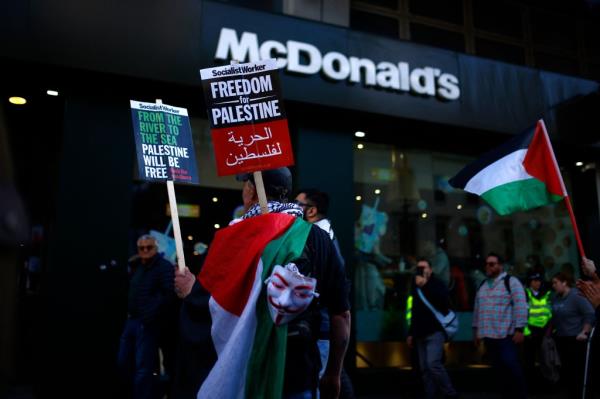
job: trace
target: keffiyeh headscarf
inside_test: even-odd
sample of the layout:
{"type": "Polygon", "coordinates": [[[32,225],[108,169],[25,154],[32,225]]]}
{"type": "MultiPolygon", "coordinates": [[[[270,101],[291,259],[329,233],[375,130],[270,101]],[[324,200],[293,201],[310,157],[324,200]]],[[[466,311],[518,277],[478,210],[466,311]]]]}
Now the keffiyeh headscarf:
{"type": "MultiPolygon", "coordinates": [[[[303,218],[303,212],[302,208],[298,205],[294,203],[284,203],[276,201],[268,201],[268,205],[269,213],[285,213],[299,218],[303,218]]],[[[260,215],[261,213],[260,205],[257,203],[250,207],[250,208],[242,217],[242,219],[246,219],[252,217],[260,215]]]]}

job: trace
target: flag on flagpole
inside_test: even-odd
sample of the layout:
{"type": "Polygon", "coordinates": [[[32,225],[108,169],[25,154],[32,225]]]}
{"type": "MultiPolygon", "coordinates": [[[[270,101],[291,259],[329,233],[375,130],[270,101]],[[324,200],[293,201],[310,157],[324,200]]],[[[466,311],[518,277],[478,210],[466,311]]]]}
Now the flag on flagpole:
{"type": "Polygon", "coordinates": [[[311,225],[301,219],[283,213],[271,213],[250,218],[221,230],[216,234],[198,279],[211,295],[209,305],[212,321],[211,335],[219,358],[200,388],[197,398],[231,398],[281,398],[283,391],[283,382],[287,341],[287,324],[275,326],[268,309],[264,282],[276,264],[284,265],[300,257],[306,243],[311,225]]]}
{"type": "Polygon", "coordinates": [[[534,127],[522,133],[468,165],[455,176],[449,180],[450,185],[480,196],[494,208],[499,215],[507,215],[514,212],[528,210],[559,201],[568,196],[565,187],[543,120],[539,120],[534,127]]]}

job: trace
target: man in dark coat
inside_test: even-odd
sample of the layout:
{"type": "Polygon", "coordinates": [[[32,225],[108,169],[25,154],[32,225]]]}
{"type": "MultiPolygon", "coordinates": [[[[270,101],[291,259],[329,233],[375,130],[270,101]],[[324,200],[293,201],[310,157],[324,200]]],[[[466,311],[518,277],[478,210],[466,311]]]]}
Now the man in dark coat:
{"type": "Polygon", "coordinates": [[[130,283],[128,297],[128,311],[126,323],[121,337],[118,358],[119,369],[128,382],[133,384],[133,398],[138,399],[154,398],[157,388],[156,374],[158,370],[158,343],[162,316],[176,298],[173,292],[174,266],[158,254],[156,240],[151,235],[144,235],[137,240],[138,257],[132,264],[130,272],[130,283]]]}

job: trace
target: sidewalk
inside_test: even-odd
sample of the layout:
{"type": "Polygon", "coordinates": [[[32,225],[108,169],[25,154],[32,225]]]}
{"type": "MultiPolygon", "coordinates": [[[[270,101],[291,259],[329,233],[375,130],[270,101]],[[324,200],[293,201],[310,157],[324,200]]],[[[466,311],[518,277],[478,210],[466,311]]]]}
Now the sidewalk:
{"type": "MultiPolygon", "coordinates": [[[[355,399],[421,399],[423,396],[415,395],[405,395],[399,394],[397,395],[357,395],[355,399]]],[[[461,393],[460,396],[461,399],[500,399],[502,398],[500,394],[480,392],[471,392],[467,393],[461,393]]],[[[567,395],[555,394],[550,395],[530,395],[529,398],[532,399],[567,399],[567,395]]]]}
{"type": "MultiPolygon", "coordinates": [[[[422,387],[420,377],[411,371],[390,368],[385,370],[358,370],[353,379],[354,388],[357,399],[422,399],[422,387]]],[[[452,382],[459,393],[461,399],[501,399],[501,395],[496,391],[496,381],[491,369],[463,369],[448,369],[452,382]]],[[[566,399],[567,395],[548,387],[540,393],[536,392],[529,395],[529,399],[566,399]]]]}

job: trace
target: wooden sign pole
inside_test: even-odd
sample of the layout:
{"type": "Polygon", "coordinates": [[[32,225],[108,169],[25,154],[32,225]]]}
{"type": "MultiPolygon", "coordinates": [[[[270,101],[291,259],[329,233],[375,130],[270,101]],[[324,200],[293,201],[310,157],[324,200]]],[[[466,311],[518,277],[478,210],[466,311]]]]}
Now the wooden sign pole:
{"type": "MultiPolygon", "coordinates": [[[[253,172],[254,181],[260,206],[261,212],[263,214],[269,213],[268,206],[267,198],[261,171],[253,172]]],[[[235,60],[231,60],[230,64],[232,65],[239,64],[239,61],[235,60]]]]}
{"type": "Polygon", "coordinates": [[[257,193],[262,214],[266,214],[269,213],[267,201],[266,193],[263,180],[261,171],[253,172],[254,180],[256,185],[257,193]]]}
{"type": "MultiPolygon", "coordinates": [[[[178,269],[180,273],[184,273],[185,264],[185,260],[183,248],[183,244],[180,227],[177,204],[174,186],[174,182],[171,180],[166,180],[171,216],[172,220],[172,224],[176,247],[177,260],[178,264],[178,269]]],[[[159,105],[163,103],[161,99],[157,99],[155,103],[159,105]]]]}
{"type": "Polygon", "coordinates": [[[179,221],[177,203],[175,194],[174,183],[172,180],[167,180],[167,188],[172,221],[173,223],[173,229],[176,246],[177,259],[178,263],[178,268],[181,273],[184,273],[185,263],[182,238],[179,221]]]}

